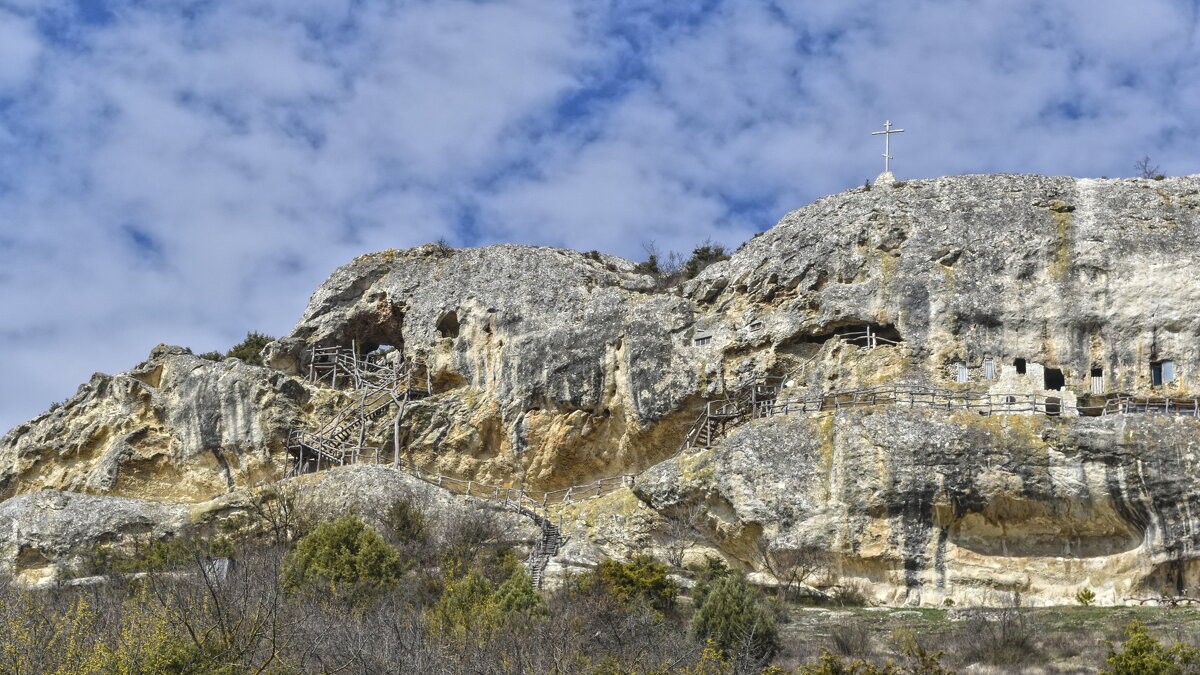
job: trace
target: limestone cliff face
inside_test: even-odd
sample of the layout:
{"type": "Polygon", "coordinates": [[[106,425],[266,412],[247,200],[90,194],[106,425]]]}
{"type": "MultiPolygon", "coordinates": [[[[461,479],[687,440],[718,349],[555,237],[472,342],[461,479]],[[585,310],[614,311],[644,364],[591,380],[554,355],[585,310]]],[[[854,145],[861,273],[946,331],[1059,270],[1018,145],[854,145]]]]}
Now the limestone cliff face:
{"type": "MultiPolygon", "coordinates": [[[[1085,584],[1112,600],[1137,587],[1199,586],[1190,505],[1197,495],[1194,454],[1200,425],[1181,418],[1000,415],[892,409],[758,420],[738,428],[716,448],[672,457],[703,403],[767,375],[789,375],[786,396],[891,383],[1048,396],[1088,404],[1112,395],[1197,396],[1200,373],[1200,253],[1200,177],[1147,180],[1096,180],[1000,175],[900,182],[829,196],[799,210],[681,287],[666,288],[618,257],[524,246],[455,250],[434,245],[365,255],[340,268],[317,290],[292,334],[265,350],[269,370],[229,360],[214,364],[166,347],[126,375],[96,376],[67,404],[15,429],[0,441],[0,480],[10,494],[50,488],[172,501],[201,501],[282,472],[287,425],[318,425],[351,396],[303,383],[305,346],[397,347],[407,359],[429,363],[435,395],[407,406],[399,425],[402,451],[425,470],[493,483],[548,489],[649,469],[635,487],[571,510],[569,557],[580,564],[665,543],[664,517],[696,503],[709,507],[704,549],[753,567],[748,546],[761,535],[780,548],[821,548],[834,554],[840,575],[867,580],[877,597],[900,603],[980,602],[1017,589],[1032,601],[1064,600],[1085,584]],[[874,348],[835,337],[867,329],[886,340],[874,348]]],[[[392,419],[381,419],[366,434],[379,447],[394,444],[392,419]]]]}
{"type": "Polygon", "coordinates": [[[777,226],[750,241],[732,260],[710,267],[688,286],[688,296],[722,318],[717,340],[739,345],[736,326],[759,320],[764,328],[757,342],[776,346],[829,332],[841,325],[870,323],[894,327],[916,359],[913,376],[949,384],[953,364],[961,362],[978,374],[985,358],[1011,365],[1017,358],[1062,369],[1067,385],[1084,387],[1096,368],[1110,390],[1146,390],[1150,385],[1151,361],[1173,360],[1178,376],[1164,391],[1192,390],[1200,373],[1200,285],[1192,278],[1200,248],[1200,178],[1154,180],[1101,180],[1009,175],[990,175],[907,181],[830,196],[785,216],[777,226]]]}
{"type": "Polygon", "coordinates": [[[10,431],[0,442],[0,483],[10,494],[49,488],[79,492],[128,496],[170,501],[201,501],[275,475],[289,423],[309,396],[304,386],[294,379],[268,369],[248,366],[236,359],[213,362],[194,356],[183,348],[159,346],[146,362],[121,375],[97,374],[64,404],[10,431]]]}
{"type": "Polygon", "coordinates": [[[755,559],[754,542],[760,537],[782,550],[832,551],[837,576],[866,581],[877,598],[888,603],[941,605],[946,597],[959,604],[998,603],[1018,593],[1033,603],[1072,602],[1075,591],[1088,585],[1104,603],[1115,603],[1143,588],[1178,590],[1200,587],[1200,524],[1195,520],[1200,474],[1200,422],[1193,418],[1134,416],[1073,419],[1026,415],[982,417],[975,413],[890,409],[757,419],[732,433],[719,448],[694,452],[660,464],[641,477],[634,490],[658,511],[678,511],[696,503],[706,505],[703,527],[720,549],[750,564],[755,559]]]}
{"type": "Polygon", "coordinates": [[[718,364],[681,347],[694,318],[694,304],[675,295],[656,292],[653,278],[633,273],[633,264],[621,259],[546,248],[508,245],[455,251],[431,245],[404,252],[391,251],[364,256],[336,271],[316,292],[291,336],[319,345],[397,346],[410,357],[431,363],[438,397],[414,409],[405,426],[407,452],[431,469],[498,482],[554,488],[647,466],[672,454],[694,410],[678,415],[689,397],[702,393],[718,364]]]}

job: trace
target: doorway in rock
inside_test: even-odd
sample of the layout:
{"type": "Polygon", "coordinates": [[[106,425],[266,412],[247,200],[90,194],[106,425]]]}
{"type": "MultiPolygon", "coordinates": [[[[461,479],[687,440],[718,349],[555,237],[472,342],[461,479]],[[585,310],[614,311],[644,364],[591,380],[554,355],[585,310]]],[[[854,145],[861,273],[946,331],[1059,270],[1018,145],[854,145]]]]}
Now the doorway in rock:
{"type": "Polygon", "coordinates": [[[1044,389],[1049,390],[1062,390],[1065,385],[1065,377],[1062,369],[1048,368],[1044,368],[1044,389]]]}
{"type": "Polygon", "coordinates": [[[1014,365],[1017,375],[1025,375],[1027,372],[1027,364],[1026,359],[1022,358],[1016,358],[1014,361],[1014,365]]]}
{"type": "Polygon", "coordinates": [[[1093,367],[1090,372],[1090,394],[1102,394],[1104,391],[1104,386],[1103,369],[1099,367],[1093,367]]]}

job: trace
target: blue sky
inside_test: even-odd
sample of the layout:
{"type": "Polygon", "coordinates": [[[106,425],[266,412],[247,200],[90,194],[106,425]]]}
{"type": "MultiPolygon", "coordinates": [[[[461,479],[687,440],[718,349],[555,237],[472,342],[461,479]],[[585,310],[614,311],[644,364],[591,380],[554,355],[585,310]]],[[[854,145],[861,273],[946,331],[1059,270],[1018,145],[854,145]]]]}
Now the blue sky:
{"type": "Polygon", "coordinates": [[[1180,0],[824,2],[569,0],[265,0],[211,1],[0,0],[0,339],[8,372],[0,392],[0,429],[13,426],[67,397],[96,370],[116,373],[138,363],[159,341],[222,351],[250,330],[286,334],[316,286],[337,266],[366,251],[413,246],[442,238],[460,247],[513,242],[595,249],[641,260],[647,241],[665,250],[686,250],[708,237],[732,247],[815,198],[861,184],[881,171],[881,141],[868,135],[889,118],[907,130],[892,146],[899,178],[986,172],[1127,176],[1144,153],[1172,175],[1197,173],[1200,101],[1197,2],[1180,0]]]}

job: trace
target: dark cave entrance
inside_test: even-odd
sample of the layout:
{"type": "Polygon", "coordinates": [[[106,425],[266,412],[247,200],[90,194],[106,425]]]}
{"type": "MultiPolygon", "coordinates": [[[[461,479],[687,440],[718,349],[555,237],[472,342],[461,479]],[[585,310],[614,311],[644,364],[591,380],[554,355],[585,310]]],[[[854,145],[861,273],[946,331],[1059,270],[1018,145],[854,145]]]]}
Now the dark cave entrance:
{"type": "Polygon", "coordinates": [[[450,311],[441,317],[436,326],[436,330],[440,338],[458,338],[460,330],[460,323],[456,311],[450,311]]]}
{"type": "Polygon", "coordinates": [[[1049,390],[1062,390],[1065,385],[1065,377],[1062,369],[1048,368],[1044,368],[1044,389],[1049,390]]]}

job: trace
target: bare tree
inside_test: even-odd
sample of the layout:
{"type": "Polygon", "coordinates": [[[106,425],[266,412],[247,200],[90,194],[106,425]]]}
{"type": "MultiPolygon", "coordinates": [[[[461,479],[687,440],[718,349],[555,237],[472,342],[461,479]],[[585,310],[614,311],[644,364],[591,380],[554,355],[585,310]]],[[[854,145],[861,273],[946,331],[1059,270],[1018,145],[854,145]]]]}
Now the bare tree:
{"type": "Polygon", "coordinates": [[[769,539],[760,536],[756,539],[754,552],[758,563],[777,581],[777,592],[782,599],[790,599],[799,587],[820,572],[828,573],[831,567],[832,557],[828,552],[815,546],[805,545],[799,548],[776,548],[769,539]]]}
{"type": "Polygon", "coordinates": [[[1159,165],[1154,165],[1148,155],[1144,155],[1141,159],[1134,163],[1134,167],[1140,177],[1145,178],[1152,178],[1161,175],[1159,165]]]}
{"type": "Polygon", "coordinates": [[[664,549],[666,557],[668,563],[677,568],[682,568],[686,551],[703,538],[701,528],[708,511],[703,504],[697,503],[688,507],[676,510],[665,515],[666,521],[662,529],[665,538],[664,549]]]}

